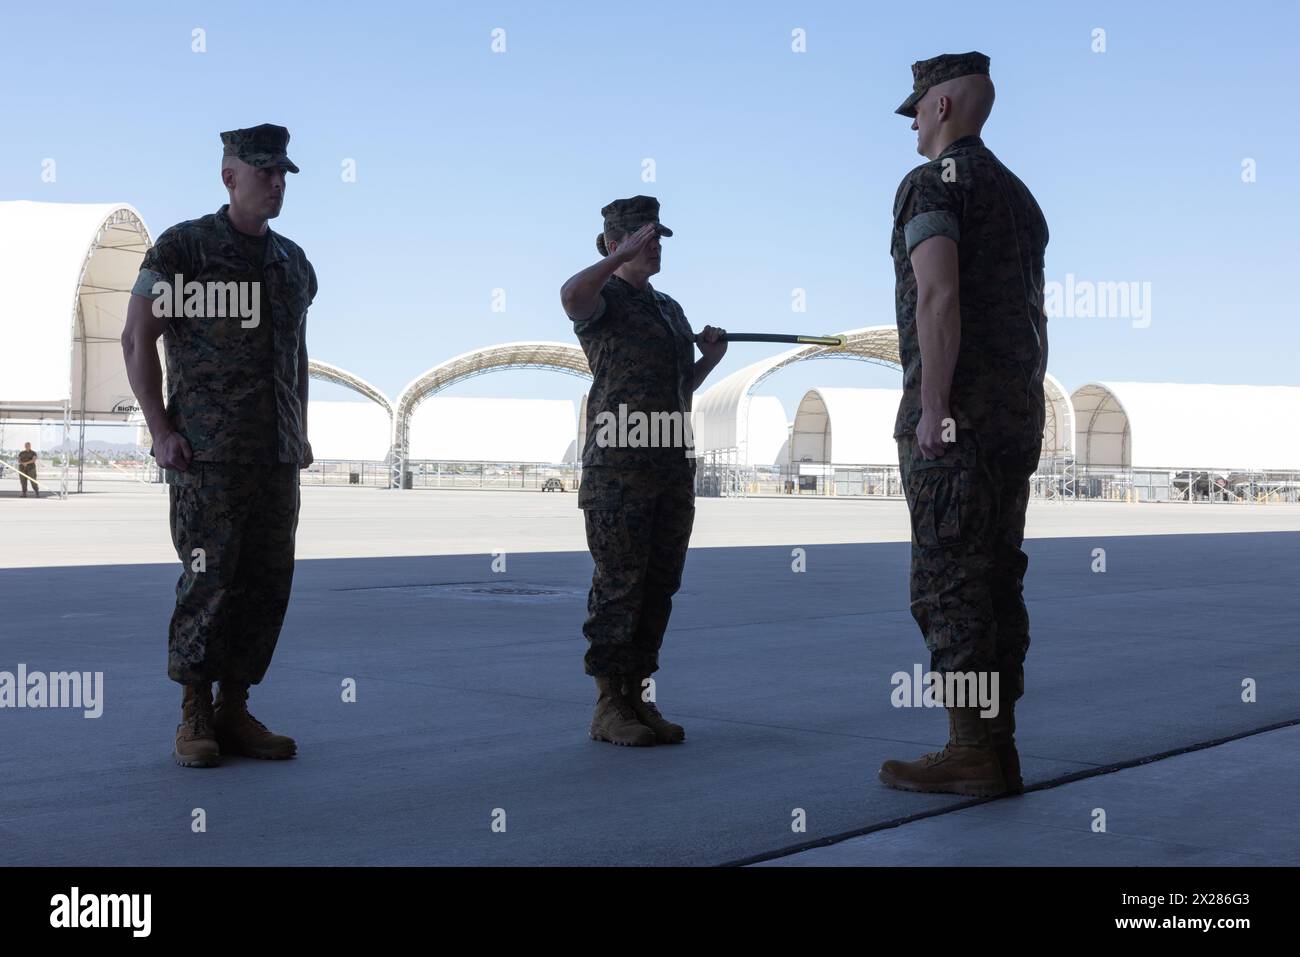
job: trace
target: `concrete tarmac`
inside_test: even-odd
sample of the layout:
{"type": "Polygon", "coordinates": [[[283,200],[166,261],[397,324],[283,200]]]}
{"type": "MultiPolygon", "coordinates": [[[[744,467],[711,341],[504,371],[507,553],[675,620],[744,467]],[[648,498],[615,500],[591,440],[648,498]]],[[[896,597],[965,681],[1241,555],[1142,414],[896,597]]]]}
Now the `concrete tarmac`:
{"type": "MultiPolygon", "coordinates": [[[[476,541],[472,553],[305,559],[298,562],[293,599],[272,670],[249,702],[259,719],[299,740],[299,757],[282,763],[230,758],[220,769],[178,769],[169,758],[181,694],[165,675],[166,630],[178,565],[111,559],[116,528],[126,553],[167,535],[151,491],[120,496],[152,517],[136,528],[88,507],[80,563],[0,570],[0,670],[104,672],[104,715],[89,720],[73,709],[0,710],[0,864],[716,864],[754,860],[928,813],[941,814],[783,860],[787,863],[941,863],[954,827],[970,841],[970,863],[1169,863],[1172,844],[1196,849],[1186,863],[1297,863],[1294,769],[1278,774],[1269,742],[1294,742],[1280,731],[994,803],[892,791],[875,780],[880,762],[939,748],[947,732],[942,710],[893,708],[891,675],[928,661],[907,605],[907,544],[895,541],[817,542],[864,529],[860,517],[878,508],[883,526],[894,503],[702,501],[698,540],[742,543],[692,549],[657,676],[660,707],[689,730],[685,745],[623,750],[587,739],[595,686],[582,673],[582,622],[592,562],[584,551],[518,548],[538,537],[550,541],[549,520],[582,527],[571,494],[439,492],[393,493],[306,489],[303,533],[345,551],[347,536],[324,514],[341,493],[380,496],[381,511],[413,509],[402,548],[439,541],[422,510],[500,514],[482,528],[456,527],[476,541]],[[767,522],[769,542],[746,545],[753,528],[729,529],[718,518],[733,504],[767,522]],[[1110,837],[1087,830],[1095,806],[1110,808],[1110,837]],[[1196,796],[1236,781],[1227,803],[1196,796]],[[810,506],[793,536],[785,508],[810,506]],[[792,571],[794,547],[805,548],[806,571],[792,571]],[[506,571],[493,572],[492,549],[505,549],[506,571]],[[341,700],[346,680],[356,681],[356,703],[341,700]],[[996,829],[1021,838],[979,844],[996,829]],[[192,828],[200,808],[207,830],[192,828]]],[[[1300,537],[1294,531],[1105,536],[1078,527],[1074,536],[1032,538],[1027,592],[1034,628],[1018,734],[1027,783],[1034,786],[1300,719],[1299,597],[1290,571],[1300,537]],[[1106,573],[1093,572],[1095,548],[1106,549],[1106,573]],[[1248,678],[1258,690],[1253,704],[1241,700],[1248,678]]],[[[1291,522],[1286,510],[1184,507],[1181,516],[1243,521],[1291,522]]],[[[355,529],[397,527],[395,517],[373,520],[353,498],[355,529]]],[[[34,502],[1,502],[1,519],[34,502]]],[[[1083,506],[1053,506],[1087,517],[1083,506]]]]}
{"type": "Polygon", "coordinates": [[[1296,794],[1300,792],[1300,726],[1294,725],[1129,768],[970,807],[764,862],[761,866],[1164,866],[1300,866],[1300,821],[1296,814],[1296,794]]]}
{"type": "MultiPolygon", "coordinates": [[[[586,551],[585,536],[574,493],[419,489],[403,492],[366,488],[303,487],[297,552],[299,559],[480,554],[503,548],[511,552],[586,551]]],[[[88,482],[86,493],[66,499],[22,499],[0,484],[0,568],[19,567],[173,562],[176,558],[168,533],[168,494],[165,486],[123,482],[88,482]]],[[[909,541],[911,529],[902,499],[807,496],[738,498],[699,498],[692,548],[909,541]]],[[[1133,504],[1086,501],[1068,503],[1032,501],[1028,509],[1026,535],[1044,538],[1282,531],[1300,532],[1300,505],[1133,504]]]]}

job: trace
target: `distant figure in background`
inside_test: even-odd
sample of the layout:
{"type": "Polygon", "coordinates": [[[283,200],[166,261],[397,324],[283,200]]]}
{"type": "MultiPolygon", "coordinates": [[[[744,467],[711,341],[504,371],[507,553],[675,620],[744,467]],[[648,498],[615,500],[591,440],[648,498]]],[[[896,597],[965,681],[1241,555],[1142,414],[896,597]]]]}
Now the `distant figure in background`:
{"type": "Polygon", "coordinates": [[[31,449],[31,443],[27,442],[18,456],[18,468],[21,491],[21,497],[26,497],[28,481],[32,483],[34,496],[39,498],[39,485],[36,480],[36,466],[37,454],[31,449]]]}

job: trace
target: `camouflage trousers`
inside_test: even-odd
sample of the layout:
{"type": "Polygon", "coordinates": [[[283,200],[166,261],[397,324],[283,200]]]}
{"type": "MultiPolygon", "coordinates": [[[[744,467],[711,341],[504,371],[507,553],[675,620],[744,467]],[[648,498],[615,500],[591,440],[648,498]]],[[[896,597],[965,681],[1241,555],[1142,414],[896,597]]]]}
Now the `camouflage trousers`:
{"type": "Polygon", "coordinates": [[[173,543],[184,568],[176,586],[176,604],[169,629],[168,674],[175,682],[196,683],[225,679],[254,685],[262,679],[273,655],[289,600],[294,569],[294,550],[299,508],[299,474],[296,464],[252,465],[195,462],[187,473],[165,470],[170,494],[170,521],[173,543]]]}
{"type": "Polygon", "coordinates": [[[31,484],[34,492],[39,498],[40,490],[40,485],[37,480],[37,475],[34,467],[20,465],[18,469],[19,475],[19,480],[22,494],[26,496],[29,480],[31,484]]]}
{"type": "Polygon", "coordinates": [[[913,434],[898,438],[900,471],[912,525],[910,581],[911,609],[930,653],[930,670],[938,673],[997,671],[1001,698],[1016,701],[1023,693],[1023,665],[1029,645],[1029,617],[1023,598],[1023,580],[1029,561],[1022,549],[1030,477],[1038,465],[1039,448],[991,448],[972,433],[963,432],[939,459],[924,460],[913,434]]]}
{"type": "Polygon", "coordinates": [[[584,469],[577,504],[584,511],[587,542],[595,565],[583,632],[589,643],[585,659],[585,673],[595,676],[618,675],[644,677],[658,670],[658,656],[672,608],[672,596],[679,590],[695,513],[693,464],[685,461],[679,469],[629,469],[594,466],[584,469]]]}

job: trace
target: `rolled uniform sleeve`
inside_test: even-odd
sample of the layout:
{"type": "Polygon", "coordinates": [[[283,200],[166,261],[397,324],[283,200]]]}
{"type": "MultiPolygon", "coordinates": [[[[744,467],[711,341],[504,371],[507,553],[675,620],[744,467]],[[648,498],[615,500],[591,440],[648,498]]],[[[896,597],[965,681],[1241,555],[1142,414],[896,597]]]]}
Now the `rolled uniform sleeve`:
{"type": "Polygon", "coordinates": [[[961,189],[956,181],[945,181],[943,166],[935,164],[927,164],[913,170],[900,186],[896,199],[894,213],[895,223],[903,229],[906,250],[908,254],[920,243],[935,236],[946,236],[956,241],[960,240],[964,202],[961,189]]]}
{"type": "Polygon", "coordinates": [[[163,293],[154,289],[157,283],[162,282],[167,283],[169,288],[177,274],[184,276],[187,270],[186,258],[183,254],[181,242],[169,230],[159,237],[158,241],[147,251],[142,261],[132,293],[153,300],[163,293]]]}
{"type": "Polygon", "coordinates": [[[584,319],[572,319],[575,334],[581,335],[589,331],[599,323],[606,314],[607,310],[607,305],[604,292],[599,297],[597,306],[592,315],[584,319]]]}

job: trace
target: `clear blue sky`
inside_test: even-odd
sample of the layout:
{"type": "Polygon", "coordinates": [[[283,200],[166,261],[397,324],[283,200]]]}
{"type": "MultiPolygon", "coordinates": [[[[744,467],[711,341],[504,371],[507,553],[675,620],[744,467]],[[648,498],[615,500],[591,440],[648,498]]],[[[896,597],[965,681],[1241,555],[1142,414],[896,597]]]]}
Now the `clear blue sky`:
{"type": "MultiPolygon", "coordinates": [[[[557,298],[561,281],[594,260],[601,205],[642,191],[660,197],[663,221],[675,229],[654,284],[678,298],[696,327],[821,333],[893,321],[890,208],[898,181],[919,160],[909,122],[892,111],[910,90],[913,60],[976,48],[990,55],[998,99],[984,139],[1033,189],[1049,221],[1048,278],[1151,283],[1151,323],[1060,317],[1052,322],[1052,370],[1070,389],[1094,378],[1277,384],[1296,383],[1298,216],[1295,3],[1142,3],[387,3],[58,3],[6,5],[0,56],[5,148],[0,151],[0,198],[75,202],[127,201],[139,209],[153,233],[221,205],[218,131],[270,121],[291,128],[290,154],[300,167],[275,227],[304,246],[321,279],[308,327],[312,356],[347,367],[391,394],[439,360],[491,342],[538,338],[575,341],[557,298]],[[790,313],[792,288],[807,289],[808,313],[790,313]],[[792,29],[806,29],[808,53],[791,53],[792,29]],[[40,182],[42,159],[57,160],[57,183],[40,182]],[[1241,183],[1242,159],[1257,161],[1257,183],[1241,183]],[[190,52],[193,28],[206,30],[207,53],[190,52]],[[491,53],[491,31],[505,29],[507,53],[491,53]],[[507,312],[491,312],[492,289],[506,289],[507,312]],[[1093,28],[1106,29],[1106,53],[1091,52],[1093,28]],[[356,159],[357,183],[341,181],[343,159],[356,159]],[[641,182],[641,161],[657,162],[657,182],[641,182]]],[[[859,362],[804,363],[765,385],[792,412],[804,390],[815,385],[897,385],[898,373],[859,362]]],[[[470,380],[453,393],[578,398],[582,383],[557,373],[512,372],[470,380]]],[[[760,357],[772,347],[733,345],[718,376],[760,357]]],[[[315,383],[316,397],[345,398],[351,394],[315,383]]]]}

